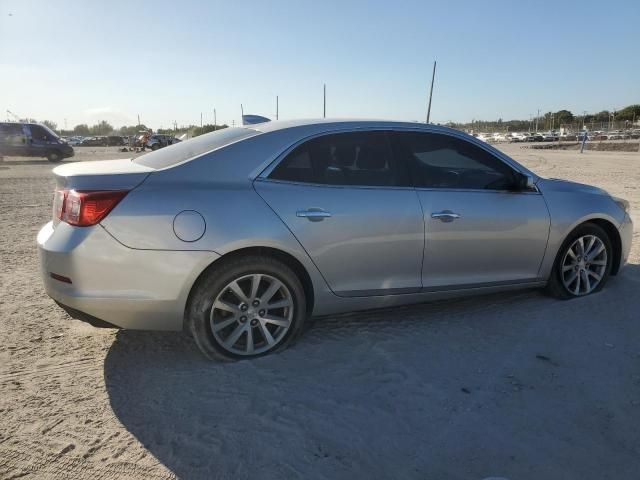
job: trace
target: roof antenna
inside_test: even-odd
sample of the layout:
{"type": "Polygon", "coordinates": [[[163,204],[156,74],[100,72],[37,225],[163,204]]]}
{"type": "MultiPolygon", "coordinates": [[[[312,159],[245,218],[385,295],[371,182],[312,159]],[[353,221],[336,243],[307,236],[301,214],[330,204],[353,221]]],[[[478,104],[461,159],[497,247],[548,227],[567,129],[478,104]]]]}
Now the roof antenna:
{"type": "Polygon", "coordinates": [[[430,115],[432,99],[433,89],[435,77],[436,67],[436,61],[434,60],[432,79],[429,98],[427,115],[426,122],[427,124],[430,123],[430,115]]]}

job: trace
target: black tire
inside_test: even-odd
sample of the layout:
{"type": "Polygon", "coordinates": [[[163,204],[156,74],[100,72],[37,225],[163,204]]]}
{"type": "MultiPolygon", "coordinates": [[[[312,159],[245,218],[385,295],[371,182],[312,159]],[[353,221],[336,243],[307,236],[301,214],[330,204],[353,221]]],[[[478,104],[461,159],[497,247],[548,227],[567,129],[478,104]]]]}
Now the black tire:
{"type": "Polygon", "coordinates": [[[604,229],[597,225],[592,223],[586,223],[579,226],[568,235],[558,252],[554,264],[549,281],[546,288],[547,293],[556,298],[566,300],[588,295],[600,291],[606,283],[610,275],[613,259],[613,250],[611,241],[604,229]],[[577,294],[565,287],[562,276],[563,261],[571,245],[578,239],[587,235],[594,236],[601,240],[605,247],[606,253],[606,266],[599,282],[595,288],[587,293],[577,294]]]}
{"type": "Polygon", "coordinates": [[[49,151],[46,156],[49,162],[56,163],[60,162],[61,161],[63,157],[61,153],[59,151],[53,150],[54,151],[49,151]]]}
{"type": "Polygon", "coordinates": [[[151,150],[154,151],[158,150],[161,147],[157,144],[153,144],[155,145],[152,145],[151,150]]]}
{"type": "MultiPolygon", "coordinates": [[[[252,255],[232,259],[228,261],[222,260],[220,265],[215,265],[206,272],[193,288],[189,300],[186,311],[186,329],[193,337],[198,347],[208,359],[229,361],[254,358],[278,351],[287,347],[300,336],[303,330],[306,317],[306,299],[303,286],[295,273],[285,264],[273,258],[252,255]],[[245,276],[255,274],[267,275],[280,281],[289,290],[293,303],[293,309],[291,322],[287,330],[275,345],[262,352],[253,354],[237,354],[224,347],[213,333],[210,318],[214,302],[217,298],[230,283],[245,276]]],[[[236,328],[234,324],[228,328],[236,328]]],[[[246,343],[247,336],[243,336],[246,343]]]]}

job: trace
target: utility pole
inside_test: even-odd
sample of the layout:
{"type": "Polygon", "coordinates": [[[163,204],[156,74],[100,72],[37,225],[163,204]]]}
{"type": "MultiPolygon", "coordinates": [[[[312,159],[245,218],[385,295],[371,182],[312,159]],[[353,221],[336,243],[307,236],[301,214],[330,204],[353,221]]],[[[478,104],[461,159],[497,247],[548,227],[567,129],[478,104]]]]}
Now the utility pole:
{"type": "Polygon", "coordinates": [[[324,84],[323,87],[323,118],[326,118],[326,84],[324,84]]]}
{"type": "Polygon", "coordinates": [[[241,124],[244,125],[244,119],[243,106],[244,105],[240,104],[241,110],[241,124]]]}
{"type": "Polygon", "coordinates": [[[434,59],[434,61],[431,84],[429,97],[428,108],[427,114],[426,123],[430,123],[430,115],[432,100],[432,98],[434,83],[436,68],[436,62],[434,59]]]}
{"type": "Polygon", "coordinates": [[[539,132],[538,131],[538,125],[540,113],[540,111],[538,108],[537,115],[535,125],[535,133],[539,132]]]}
{"type": "Polygon", "coordinates": [[[203,126],[203,115],[201,111],[201,122],[200,120],[201,126],[201,130],[203,126]]]}
{"type": "Polygon", "coordinates": [[[279,114],[279,100],[277,94],[276,96],[276,120],[278,120],[279,114]]]}
{"type": "Polygon", "coordinates": [[[216,110],[214,107],[213,111],[214,115],[214,132],[217,128],[217,117],[216,110]]]}
{"type": "Polygon", "coordinates": [[[138,125],[141,125],[140,121],[140,117],[138,113],[137,117],[138,121],[138,125]]]}

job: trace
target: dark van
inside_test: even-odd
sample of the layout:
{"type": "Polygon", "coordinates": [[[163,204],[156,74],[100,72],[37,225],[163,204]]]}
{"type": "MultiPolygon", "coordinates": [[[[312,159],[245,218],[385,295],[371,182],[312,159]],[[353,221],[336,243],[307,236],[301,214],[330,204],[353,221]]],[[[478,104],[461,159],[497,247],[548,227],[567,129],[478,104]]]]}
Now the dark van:
{"type": "Polygon", "coordinates": [[[75,154],[73,148],[64,141],[58,137],[58,135],[44,125],[29,123],[0,122],[0,156],[46,157],[51,162],[58,162],[65,158],[71,157],[75,154]]]}

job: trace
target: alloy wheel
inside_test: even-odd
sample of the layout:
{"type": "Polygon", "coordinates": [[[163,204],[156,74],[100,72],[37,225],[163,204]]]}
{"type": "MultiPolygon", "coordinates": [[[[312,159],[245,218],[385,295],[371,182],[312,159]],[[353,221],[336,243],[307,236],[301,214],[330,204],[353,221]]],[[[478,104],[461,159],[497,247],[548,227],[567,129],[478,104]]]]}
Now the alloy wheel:
{"type": "Polygon", "coordinates": [[[240,277],[230,282],[216,297],[210,312],[210,324],[212,333],[221,347],[233,354],[246,356],[259,354],[271,349],[282,341],[292,324],[294,313],[293,297],[288,287],[278,279],[270,275],[256,273],[240,277]]]}
{"type": "Polygon", "coordinates": [[[561,277],[565,288],[574,295],[579,296],[586,295],[594,291],[600,283],[605,273],[607,265],[607,250],[603,241],[598,237],[594,235],[584,235],[575,240],[568,249],[565,254],[561,266],[561,277]]]}

